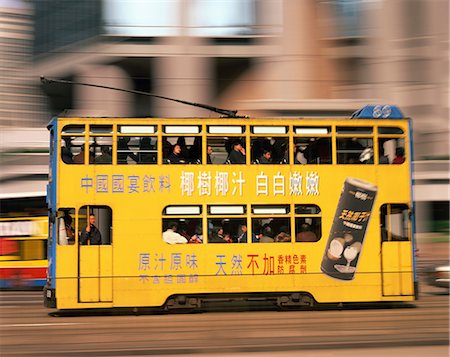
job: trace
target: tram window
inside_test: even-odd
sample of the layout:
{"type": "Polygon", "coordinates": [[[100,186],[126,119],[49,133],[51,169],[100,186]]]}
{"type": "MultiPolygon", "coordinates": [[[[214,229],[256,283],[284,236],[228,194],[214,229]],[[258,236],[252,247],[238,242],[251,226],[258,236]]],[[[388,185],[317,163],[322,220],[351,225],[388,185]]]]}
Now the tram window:
{"type": "Polygon", "coordinates": [[[82,206],[78,213],[78,227],[79,245],[112,245],[112,211],[110,207],[106,206],[82,206]]]}
{"type": "Polygon", "coordinates": [[[251,162],[257,164],[285,164],[289,163],[289,139],[286,137],[251,137],[251,162]]]}
{"type": "Polygon", "coordinates": [[[241,216],[246,214],[246,205],[208,205],[208,219],[207,223],[208,231],[208,243],[247,243],[247,222],[246,218],[241,216]]]}
{"type": "Polygon", "coordinates": [[[299,164],[332,164],[331,156],[332,157],[331,137],[295,137],[294,140],[295,149],[294,158],[294,163],[299,164]]]}
{"type": "Polygon", "coordinates": [[[245,137],[239,136],[211,136],[207,138],[207,145],[211,152],[207,152],[211,159],[208,159],[208,163],[215,164],[222,164],[245,163],[246,151],[245,137]],[[231,155],[234,146],[239,153],[231,155]],[[240,144],[242,148],[241,149],[235,144],[240,144]],[[234,159],[235,155],[237,159],[234,159]]]}
{"type": "Polygon", "coordinates": [[[57,233],[58,237],[57,240],[59,245],[73,245],[75,242],[75,229],[74,225],[75,221],[75,208],[63,208],[58,210],[58,229],[57,233]]]}
{"type": "Polygon", "coordinates": [[[90,125],[90,126],[89,130],[90,134],[112,134],[113,130],[112,125],[90,125]]]}
{"type": "Polygon", "coordinates": [[[173,217],[167,218],[167,217],[163,219],[162,223],[163,233],[163,239],[166,243],[170,244],[199,243],[203,242],[202,218],[187,218],[173,217]]]}
{"type": "Polygon", "coordinates": [[[321,211],[319,206],[311,204],[301,204],[295,206],[295,222],[296,242],[315,242],[321,239],[322,231],[321,225],[322,221],[320,214],[321,211]]]}
{"type": "Polygon", "coordinates": [[[379,138],[378,144],[379,150],[379,164],[400,164],[405,161],[404,148],[405,147],[403,138],[379,138]]]}
{"type": "Polygon", "coordinates": [[[208,126],[207,130],[209,134],[231,134],[229,135],[238,134],[244,134],[245,132],[245,126],[224,126],[216,125],[214,126],[208,126]]]}
{"type": "Polygon", "coordinates": [[[201,164],[202,160],[202,136],[167,136],[163,138],[163,162],[166,164],[201,164]]]}
{"type": "Polygon", "coordinates": [[[125,134],[155,134],[156,132],[156,126],[152,125],[119,125],[118,128],[118,133],[125,134]]]}
{"type": "Polygon", "coordinates": [[[163,129],[164,133],[169,134],[197,134],[201,133],[201,126],[191,125],[165,125],[163,129]]]}
{"type": "Polygon", "coordinates": [[[295,134],[312,135],[322,135],[331,134],[331,126],[319,127],[313,127],[308,126],[304,127],[295,127],[294,130],[295,134]]]}
{"type": "Polygon", "coordinates": [[[296,217],[295,220],[296,242],[315,242],[321,239],[321,217],[296,217]]]}
{"type": "Polygon", "coordinates": [[[95,164],[112,164],[112,136],[92,136],[89,138],[90,144],[90,155],[93,155],[95,164]]]}
{"type": "Polygon", "coordinates": [[[373,164],[373,138],[346,137],[337,137],[337,164],[373,164]]]}
{"type": "Polygon", "coordinates": [[[157,136],[119,136],[117,143],[117,164],[157,164],[157,136]]]}
{"type": "Polygon", "coordinates": [[[379,127],[378,129],[378,133],[381,134],[402,134],[404,133],[403,129],[402,129],[398,127],[379,127]]]}
{"type": "Polygon", "coordinates": [[[291,242],[291,230],[290,219],[287,217],[272,218],[270,217],[252,217],[252,241],[255,243],[271,243],[275,242],[279,243],[284,242],[291,242]]]}
{"type": "Polygon", "coordinates": [[[373,127],[358,127],[342,126],[338,126],[336,129],[336,133],[339,134],[372,134],[373,132],[373,127]]]}
{"type": "Polygon", "coordinates": [[[316,205],[312,204],[308,205],[309,204],[303,204],[299,205],[296,205],[295,208],[295,213],[298,214],[304,214],[315,215],[320,213],[321,211],[320,207],[316,205]]]}
{"type": "Polygon", "coordinates": [[[85,126],[83,125],[66,125],[62,130],[62,134],[84,134],[85,132],[85,126]]]}
{"type": "Polygon", "coordinates": [[[63,162],[69,164],[80,163],[84,163],[84,154],[81,154],[82,150],[84,152],[84,136],[77,136],[63,135],[61,142],[61,158],[63,162]],[[76,161],[75,159],[76,156],[76,161]]]}
{"type": "Polygon", "coordinates": [[[208,243],[238,243],[236,242],[246,243],[243,241],[238,241],[242,233],[242,226],[246,226],[247,224],[246,218],[208,218],[207,225],[208,223],[208,243]]]}
{"type": "Polygon", "coordinates": [[[383,204],[380,208],[380,219],[381,241],[410,241],[410,231],[409,227],[410,215],[409,207],[405,204],[383,204]]]}

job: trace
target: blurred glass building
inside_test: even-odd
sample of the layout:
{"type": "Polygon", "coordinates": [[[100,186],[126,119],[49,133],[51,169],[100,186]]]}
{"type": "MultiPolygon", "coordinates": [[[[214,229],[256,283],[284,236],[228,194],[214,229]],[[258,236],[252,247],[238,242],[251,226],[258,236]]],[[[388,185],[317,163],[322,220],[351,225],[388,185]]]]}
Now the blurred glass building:
{"type": "MultiPolygon", "coordinates": [[[[34,10],[33,79],[37,88],[38,75],[150,92],[161,95],[233,109],[239,109],[241,114],[257,116],[348,115],[368,103],[397,104],[414,122],[415,156],[415,191],[420,233],[440,229],[427,223],[440,221],[448,233],[449,177],[449,5],[447,0],[304,0],[298,1],[278,0],[36,0],[24,2],[34,10]]],[[[68,109],[73,115],[132,116],[203,116],[211,114],[199,108],[187,107],[153,98],[95,88],[61,85],[45,85],[41,87],[49,117],[68,109]]],[[[15,120],[19,125],[44,125],[40,115],[33,124],[15,120]]],[[[8,117],[1,121],[11,122],[8,117]]]]}

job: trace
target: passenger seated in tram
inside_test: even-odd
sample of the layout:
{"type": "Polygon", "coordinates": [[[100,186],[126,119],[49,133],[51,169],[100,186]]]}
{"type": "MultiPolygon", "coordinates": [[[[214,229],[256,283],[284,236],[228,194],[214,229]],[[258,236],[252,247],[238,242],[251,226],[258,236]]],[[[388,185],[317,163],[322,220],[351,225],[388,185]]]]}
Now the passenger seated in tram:
{"type": "Polygon", "coordinates": [[[267,224],[263,230],[262,235],[262,236],[259,241],[262,243],[273,243],[274,241],[274,234],[272,228],[268,225],[267,224]]]}
{"type": "Polygon", "coordinates": [[[296,237],[296,241],[299,242],[313,242],[317,241],[317,237],[315,233],[312,230],[311,226],[307,223],[306,222],[301,225],[301,232],[297,233],[296,237]]]}
{"type": "Polygon", "coordinates": [[[95,158],[95,163],[98,164],[111,164],[112,162],[112,157],[111,155],[109,146],[105,145],[101,146],[101,155],[95,158]]]}
{"type": "Polygon", "coordinates": [[[177,232],[178,226],[176,222],[170,222],[166,231],[162,234],[163,241],[169,244],[185,244],[189,241],[187,239],[177,232]]]}
{"type": "Polygon", "coordinates": [[[237,141],[233,143],[231,152],[230,153],[227,161],[228,161],[232,164],[245,164],[246,160],[246,154],[245,149],[240,141],[237,141]]]}
{"type": "Polygon", "coordinates": [[[170,154],[168,158],[168,162],[171,164],[183,164],[187,162],[185,160],[181,153],[181,147],[179,144],[175,144],[173,147],[172,153],[170,154]]]}
{"type": "Polygon", "coordinates": [[[272,152],[269,150],[265,149],[264,148],[263,153],[259,159],[257,159],[256,163],[263,164],[271,164],[272,162],[271,158],[272,156],[272,152]]]}
{"type": "Polygon", "coordinates": [[[210,238],[208,241],[211,243],[232,243],[232,241],[230,235],[224,235],[224,232],[222,227],[214,227],[210,238]]]}

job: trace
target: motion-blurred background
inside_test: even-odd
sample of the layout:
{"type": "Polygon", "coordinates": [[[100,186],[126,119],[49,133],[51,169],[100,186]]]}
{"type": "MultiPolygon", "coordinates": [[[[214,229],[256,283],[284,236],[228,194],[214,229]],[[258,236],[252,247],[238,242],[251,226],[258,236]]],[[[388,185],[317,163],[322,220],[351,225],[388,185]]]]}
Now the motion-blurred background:
{"type": "MultiPolygon", "coordinates": [[[[49,77],[150,92],[160,95],[237,110],[241,115],[264,116],[325,116],[348,115],[366,104],[396,104],[414,123],[414,188],[418,237],[420,242],[448,243],[449,225],[449,0],[73,0],[0,0],[0,156],[1,160],[0,193],[3,198],[44,193],[47,178],[48,134],[45,127],[51,116],[67,111],[72,115],[95,116],[143,116],[164,117],[215,116],[208,111],[148,97],[94,88],[56,84],[43,86],[38,79],[41,74],[49,77]]],[[[441,254],[449,249],[433,249],[433,254],[441,254]]]]}

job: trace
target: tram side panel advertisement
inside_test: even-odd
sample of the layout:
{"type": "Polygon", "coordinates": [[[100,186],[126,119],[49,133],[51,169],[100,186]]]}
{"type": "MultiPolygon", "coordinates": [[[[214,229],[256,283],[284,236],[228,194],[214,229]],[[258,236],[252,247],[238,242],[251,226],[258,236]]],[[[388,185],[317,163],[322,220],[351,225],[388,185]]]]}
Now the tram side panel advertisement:
{"type": "Polygon", "coordinates": [[[324,254],[321,265],[322,272],[331,277],[341,280],[352,280],[356,274],[359,257],[363,246],[365,236],[370,219],[377,191],[377,186],[369,182],[355,178],[347,177],[345,181],[337,207],[324,254]]]}

